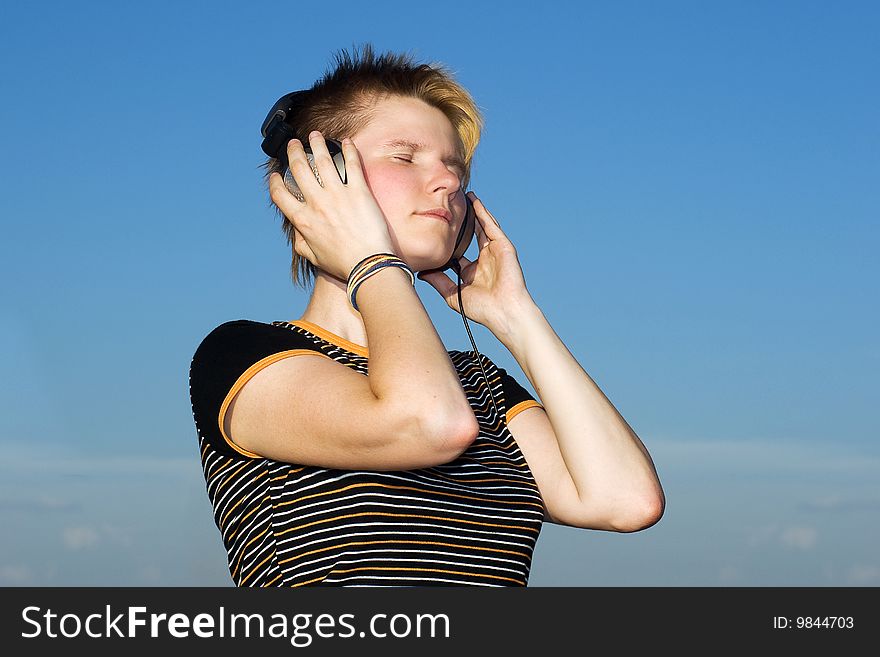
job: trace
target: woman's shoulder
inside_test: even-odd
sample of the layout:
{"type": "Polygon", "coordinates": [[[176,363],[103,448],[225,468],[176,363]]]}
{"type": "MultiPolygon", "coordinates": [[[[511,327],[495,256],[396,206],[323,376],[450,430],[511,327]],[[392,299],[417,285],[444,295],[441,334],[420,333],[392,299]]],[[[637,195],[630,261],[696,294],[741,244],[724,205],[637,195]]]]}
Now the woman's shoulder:
{"type": "Polygon", "coordinates": [[[280,322],[267,322],[242,318],[222,322],[208,331],[200,341],[195,351],[196,358],[202,354],[209,354],[259,351],[310,346],[305,338],[297,332],[285,329],[280,322]]]}
{"type": "Polygon", "coordinates": [[[225,321],[215,325],[206,332],[208,333],[203,333],[196,351],[202,350],[217,343],[224,342],[248,336],[254,336],[265,331],[265,327],[271,326],[265,323],[249,319],[237,319],[225,321]]]}
{"type": "Polygon", "coordinates": [[[252,332],[263,330],[272,326],[273,324],[250,319],[243,318],[241,319],[229,320],[221,323],[213,327],[208,333],[206,337],[212,335],[221,333],[252,332]]]}

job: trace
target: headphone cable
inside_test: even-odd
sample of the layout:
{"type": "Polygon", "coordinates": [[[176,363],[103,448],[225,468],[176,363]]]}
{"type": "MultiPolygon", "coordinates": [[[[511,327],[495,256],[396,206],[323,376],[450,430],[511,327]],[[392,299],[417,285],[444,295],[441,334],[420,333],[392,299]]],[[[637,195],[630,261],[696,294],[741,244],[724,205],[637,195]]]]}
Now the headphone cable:
{"type": "Polygon", "coordinates": [[[461,265],[456,257],[452,262],[452,268],[456,273],[458,281],[457,286],[457,294],[459,307],[461,310],[461,314],[466,330],[474,349],[480,369],[487,384],[490,396],[496,415],[500,415],[497,406],[492,388],[482,362],[482,357],[478,350],[468,324],[468,319],[464,311],[463,302],[461,292],[461,265]]]}

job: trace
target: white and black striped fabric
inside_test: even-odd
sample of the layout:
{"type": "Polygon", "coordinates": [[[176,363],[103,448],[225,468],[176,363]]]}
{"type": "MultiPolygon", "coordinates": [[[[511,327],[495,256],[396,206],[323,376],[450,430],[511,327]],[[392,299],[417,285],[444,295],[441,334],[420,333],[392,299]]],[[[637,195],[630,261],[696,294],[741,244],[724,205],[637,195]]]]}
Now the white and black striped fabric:
{"type": "Polygon", "coordinates": [[[480,436],[457,460],[439,466],[407,471],[351,471],[285,463],[267,459],[238,447],[223,431],[224,413],[236,393],[258,371],[282,358],[316,352],[367,375],[368,351],[307,321],[265,323],[238,319],[218,326],[199,345],[190,364],[190,396],[208,494],[227,553],[230,575],[237,586],[526,586],[534,548],[543,522],[543,506],[538,488],[525,460],[506,424],[517,412],[540,404],[503,369],[481,355],[501,416],[497,415],[474,352],[448,351],[480,426],[480,436]]]}

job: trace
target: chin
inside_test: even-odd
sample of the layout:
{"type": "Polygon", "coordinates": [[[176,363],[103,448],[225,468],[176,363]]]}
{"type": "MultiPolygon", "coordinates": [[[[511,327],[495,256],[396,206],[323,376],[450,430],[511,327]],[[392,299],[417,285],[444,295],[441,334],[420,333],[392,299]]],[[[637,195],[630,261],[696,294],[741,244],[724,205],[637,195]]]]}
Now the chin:
{"type": "Polygon", "coordinates": [[[415,273],[437,269],[443,266],[448,261],[449,256],[437,251],[433,250],[430,252],[422,251],[416,252],[408,251],[404,251],[401,256],[402,258],[415,273]]]}

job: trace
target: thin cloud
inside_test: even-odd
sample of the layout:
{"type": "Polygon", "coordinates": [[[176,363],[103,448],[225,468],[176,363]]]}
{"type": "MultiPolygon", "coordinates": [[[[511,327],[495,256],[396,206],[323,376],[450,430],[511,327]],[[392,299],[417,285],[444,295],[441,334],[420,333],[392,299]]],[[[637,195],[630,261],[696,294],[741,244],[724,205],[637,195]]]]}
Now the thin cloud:
{"type": "Polygon", "coordinates": [[[64,544],[68,549],[75,550],[80,550],[97,546],[100,540],[98,532],[89,527],[79,526],[81,527],[69,527],[62,530],[62,539],[64,544]]]}
{"type": "Polygon", "coordinates": [[[866,586],[873,586],[880,585],[880,568],[876,565],[854,565],[849,570],[846,576],[847,580],[851,585],[866,586]]]}
{"type": "Polygon", "coordinates": [[[704,472],[710,469],[713,475],[726,472],[739,477],[751,474],[846,474],[851,475],[880,473],[880,456],[865,449],[851,446],[845,451],[838,440],[825,443],[810,443],[786,441],[730,440],[673,440],[644,436],[645,441],[663,475],[662,468],[667,467],[679,471],[683,469],[696,473],[704,472]]]}
{"type": "Polygon", "coordinates": [[[794,526],[785,528],[780,532],[779,539],[784,546],[804,550],[812,549],[816,544],[818,536],[818,532],[816,528],[803,526],[794,526]]]}
{"type": "Polygon", "coordinates": [[[0,566],[0,584],[7,586],[19,586],[33,584],[33,577],[29,567],[22,565],[7,565],[0,566]]]}
{"type": "Polygon", "coordinates": [[[754,547],[765,545],[773,541],[774,537],[778,535],[779,529],[776,525],[766,525],[757,528],[753,528],[747,537],[747,545],[754,547]]]}
{"type": "Polygon", "coordinates": [[[810,550],[816,546],[819,536],[819,532],[814,526],[794,525],[784,526],[772,524],[758,527],[753,529],[747,538],[747,544],[752,547],[775,545],[802,550],[810,550]]]}
{"type": "Polygon", "coordinates": [[[0,449],[8,458],[0,463],[0,473],[7,473],[11,476],[19,476],[34,473],[42,475],[71,476],[88,477],[102,475],[156,475],[177,476],[195,473],[200,474],[200,463],[196,452],[190,457],[173,456],[163,457],[136,455],[86,455],[72,451],[69,445],[61,444],[47,444],[21,443],[1,441],[0,449]]]}
{"type": "Polygon", "coordinates": [[[825,511],[829,511],[837,513],[853,511],[876,511],[880,512],[880,498],[846,497],[839,495],[830,495],[822,497],[803,501],[799,506],[800,509],[808,512],[825,511]]]}
{"type": "Polygon", "coordinates": [[[107,542],[121,547],[131,547],[134,541],[129,530],[104,523],[101,527],[100,532],[101,536],[107,540],[107,542]]]}
{"type": "Polygon", "coordinates": [[[739,569],[732,565],[726,565],[721,567],[718,576],[719,582],[725,585],[734,585],[742,579],[739,569]]]}
{"type": "Polygon", "coordinates": [[[36,496],[32,497],[20,498],[5,497],[0,499],[0,511],[25,512],[25,513],[62,512],[68,513],[79,510],[81,506],[70,501],[56,497],[46,496],[36,496]]]}

